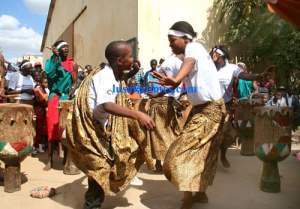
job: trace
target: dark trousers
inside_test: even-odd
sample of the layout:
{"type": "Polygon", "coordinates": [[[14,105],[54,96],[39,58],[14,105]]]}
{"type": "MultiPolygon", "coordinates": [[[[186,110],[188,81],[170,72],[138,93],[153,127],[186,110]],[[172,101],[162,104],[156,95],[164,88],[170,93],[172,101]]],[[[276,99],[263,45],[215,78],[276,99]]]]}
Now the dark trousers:
{"type": "Polygon", "coordinates": [[[99,186],[97,182],[91,178],[88,178],[88,189],[86,193],[85,194],[85,199],[84,208],[82,209],[100,209],[101,207],[101,205],[104,200],[104,192],[101,187],[102,186],[99,186]]]}

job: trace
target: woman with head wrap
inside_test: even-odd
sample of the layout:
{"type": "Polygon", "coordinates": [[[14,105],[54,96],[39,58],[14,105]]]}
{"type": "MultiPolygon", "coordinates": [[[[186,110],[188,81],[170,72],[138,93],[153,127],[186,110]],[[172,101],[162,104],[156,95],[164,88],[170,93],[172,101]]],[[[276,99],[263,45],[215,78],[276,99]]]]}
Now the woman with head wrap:
{"type": "Polygon", "coordinates": [[[177,139],[171,144],[164,161],[163,169],[166,176],[180,191],[184,191],[183,203],[181,209],[187,209],[192,207],[193,201],[206,202],[208,201],[206,194],[207,187],[213,183],[214,176],[216,172],[217,162],[217,157],[219,144],[217,134],[222,124],[224,117],[224,103],[221,92],[216,69],[212,60],[205,48],[199,43],[193,41],[196,35],[192,26],[188,22],[181,21],[175,23],[170,29],[168,35],[170,46],[174,54],[184,53],[184,59],[179,71],[175,77],[170,77],[155,73],[161,85],[172,86],[175,88],[184,80],[186,88],[192,87],[198,90],[193,92],[187,92],[188,97],[193,106],[183,130],[177,139]],[[193,198],[193,192],[197,193],[193,198]]]}
{"type": "Polygon", "coordinates": [[[220,158],[222,163],[224,167],[230,167],[230,164],[226,157],[226,153],[228,148],[234,143],[235,139],[236,132],[231,123],[231,119],[233,118],[232,101],[233,103],[233,84],[235,79],[252,80],[260,80],[262,75],[256,74],[250,74],[243,70],[238,66],[234,64],[229,63],[229,53],[227,49],[224,45],[217,45],[211,50],[210,54],[214,62],[217,69],[217,73],[221,88],[221,90],[226,107],[228,114],[227,120],[228,119],[223,128],[222,141],[220,148],[221,152],[221,156],[220,158]],[[234,134],[227,134],[232,133],[234,134]]]}

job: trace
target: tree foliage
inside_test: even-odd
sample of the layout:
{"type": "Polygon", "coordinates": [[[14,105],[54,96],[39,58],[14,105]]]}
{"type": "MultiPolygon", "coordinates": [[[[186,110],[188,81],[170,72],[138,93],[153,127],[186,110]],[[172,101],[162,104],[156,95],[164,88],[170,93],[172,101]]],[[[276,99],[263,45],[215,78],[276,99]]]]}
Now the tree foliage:
{"type": "Polygon", "coordinates": [[[260,72],[264,70],[267,66],[272,64],[276,65],[278,70],[277,75],[279,85],[284,85],[299,91],[300,83],[300,49],[299,45],[300,41],[300,33],[297,28],[276,15],[269,12],[263,0],[215,0],[213,6],[210,10],[207,29],[203,32],[203,40],[209,48],[216,44],[224,44],[228,46],[233,57],[237,56],[239,60],[245,62],[253,71],[260,72]]]}

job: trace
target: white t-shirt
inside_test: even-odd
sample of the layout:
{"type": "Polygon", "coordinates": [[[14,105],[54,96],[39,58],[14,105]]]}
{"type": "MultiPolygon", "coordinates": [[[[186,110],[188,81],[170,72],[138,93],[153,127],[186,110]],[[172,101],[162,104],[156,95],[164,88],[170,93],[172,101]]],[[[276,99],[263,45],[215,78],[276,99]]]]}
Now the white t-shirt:
{"type": "Polygon", "coordinates": [[[293,103],[293,95],[290,95],[292,96],[287,95],[287,102],[289,107],[292,107],[293,103]]]}
{"type": "Polygon", "coordinates": [[[6,87],[8,87],[11,80],[17,81],[16,80],[18,79],[19,73],[18,71],[8,71],[5,76],[6,83],[6,87]]]}
{"type": "Polygon", "coordinates": [[[194,105],[202,104],[210,101],[214,101],[222,98],[221,90],[220,85],[218,78],[217,70],[210,56],[204,47],[200,43],[192,42],[187,44],[185,51],[185,58],[194,58],[196,61],[194,67],[184,80],[187,89],[188,88],[196,89],[196,92],[187,91],[188,98],[192,103],[194,105]]]}
{"type": "Polygon", "coordinates": [[[275,102],[274,101],[274,96],[272,96],[270,100],[267,102],[266,106],[273,106],[282,107],[286,107],[288,106],[285,98],[283,97],[282,97],[275,102]]]}
{"type": "MultiPolygon", "coordinates": [[[[36,84],[33,79],[31,75],[23,76],[20,72],[16,72],[18,73],[10,77],[8,88],[13,90],[18,91],[24,89],[32,89],[34,88],[36,84]]],[[[29,94],[25,93],[21,93],[20,96],[16,97],[16,99],[27,100],[32,100],[34,97],[34,95],[29,94]]]]}
{"type": "Polygon", "coordinates": [[[226,62],[225,66],[224,66],[218,70],[218,76],[221,88],[221,90],[225,103],[226,103],[232,100],[233,92],[233,84],[234,78],[238,78],[239,75],[242,71],[237,65],[226,62]]]}
{"type": "Polygon", "coordinates": [[[103,69],[93,76],[91,85],[89,88],[89,106],[93,111],[93,115],[95,120],[99,122],[104,128],[107,123],[109,113],[105,112],[103,108],[103,103],[111,102],[115,103],[117,92],[116,88],[119,87],[119,83],[116,80],[114,76],[113,71],[110,67],[106,65],[103,69]]]}
{"type": "MultiPolygon", "coordinates": [[[[163,73],[170,77],[175,77],[179,71],[182,64],[182,60],[180,60],[176,55],[172,55],[166,59],[162,64],[159,69],[158,72],[163,73]]],[[[178,87],[171,92],[167,94],[164,95],[167,96],[178,98],[180,95],[182,91],[182,82],[178,87]]]]}

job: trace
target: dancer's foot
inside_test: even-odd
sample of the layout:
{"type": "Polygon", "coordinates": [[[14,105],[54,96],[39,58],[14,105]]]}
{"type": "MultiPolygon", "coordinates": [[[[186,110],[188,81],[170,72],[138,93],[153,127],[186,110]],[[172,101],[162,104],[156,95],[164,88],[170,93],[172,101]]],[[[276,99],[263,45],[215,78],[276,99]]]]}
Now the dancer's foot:
{"type": "Polygon", "coordinates": [[[163,170],[161,163],[161,161],[160,160],[156,160],[155,169],[156,172],[162,172],[163,170]]]}
{"type": "Polygon", "coordinates": [[[223,167],[228,168],[230,167],[230,164],[226,157],[224,156],[225,157],[221,157],[221,159],[220,159],[223,166],[223,167]]]}
{"type": "Polygon", "coordinates": [[[180,209],[191,209],[193,205],[194,201],[193,200],[192,192],[184,192],[184,197],[182,201],[182,204],[180,209]]]}
{"type": "Polygon", "coordinates": [[[195,202],[204,203],[208,203],[208,198],[205,192],[197,192],[194,196],[194,200],[195,202]]]}
{"type": "Polygon", "coordinates": [[[136,176],[135,176],[130,183],[130,185],[135,186],[142,186],[143,185],[143,181],[136,176]]]}

